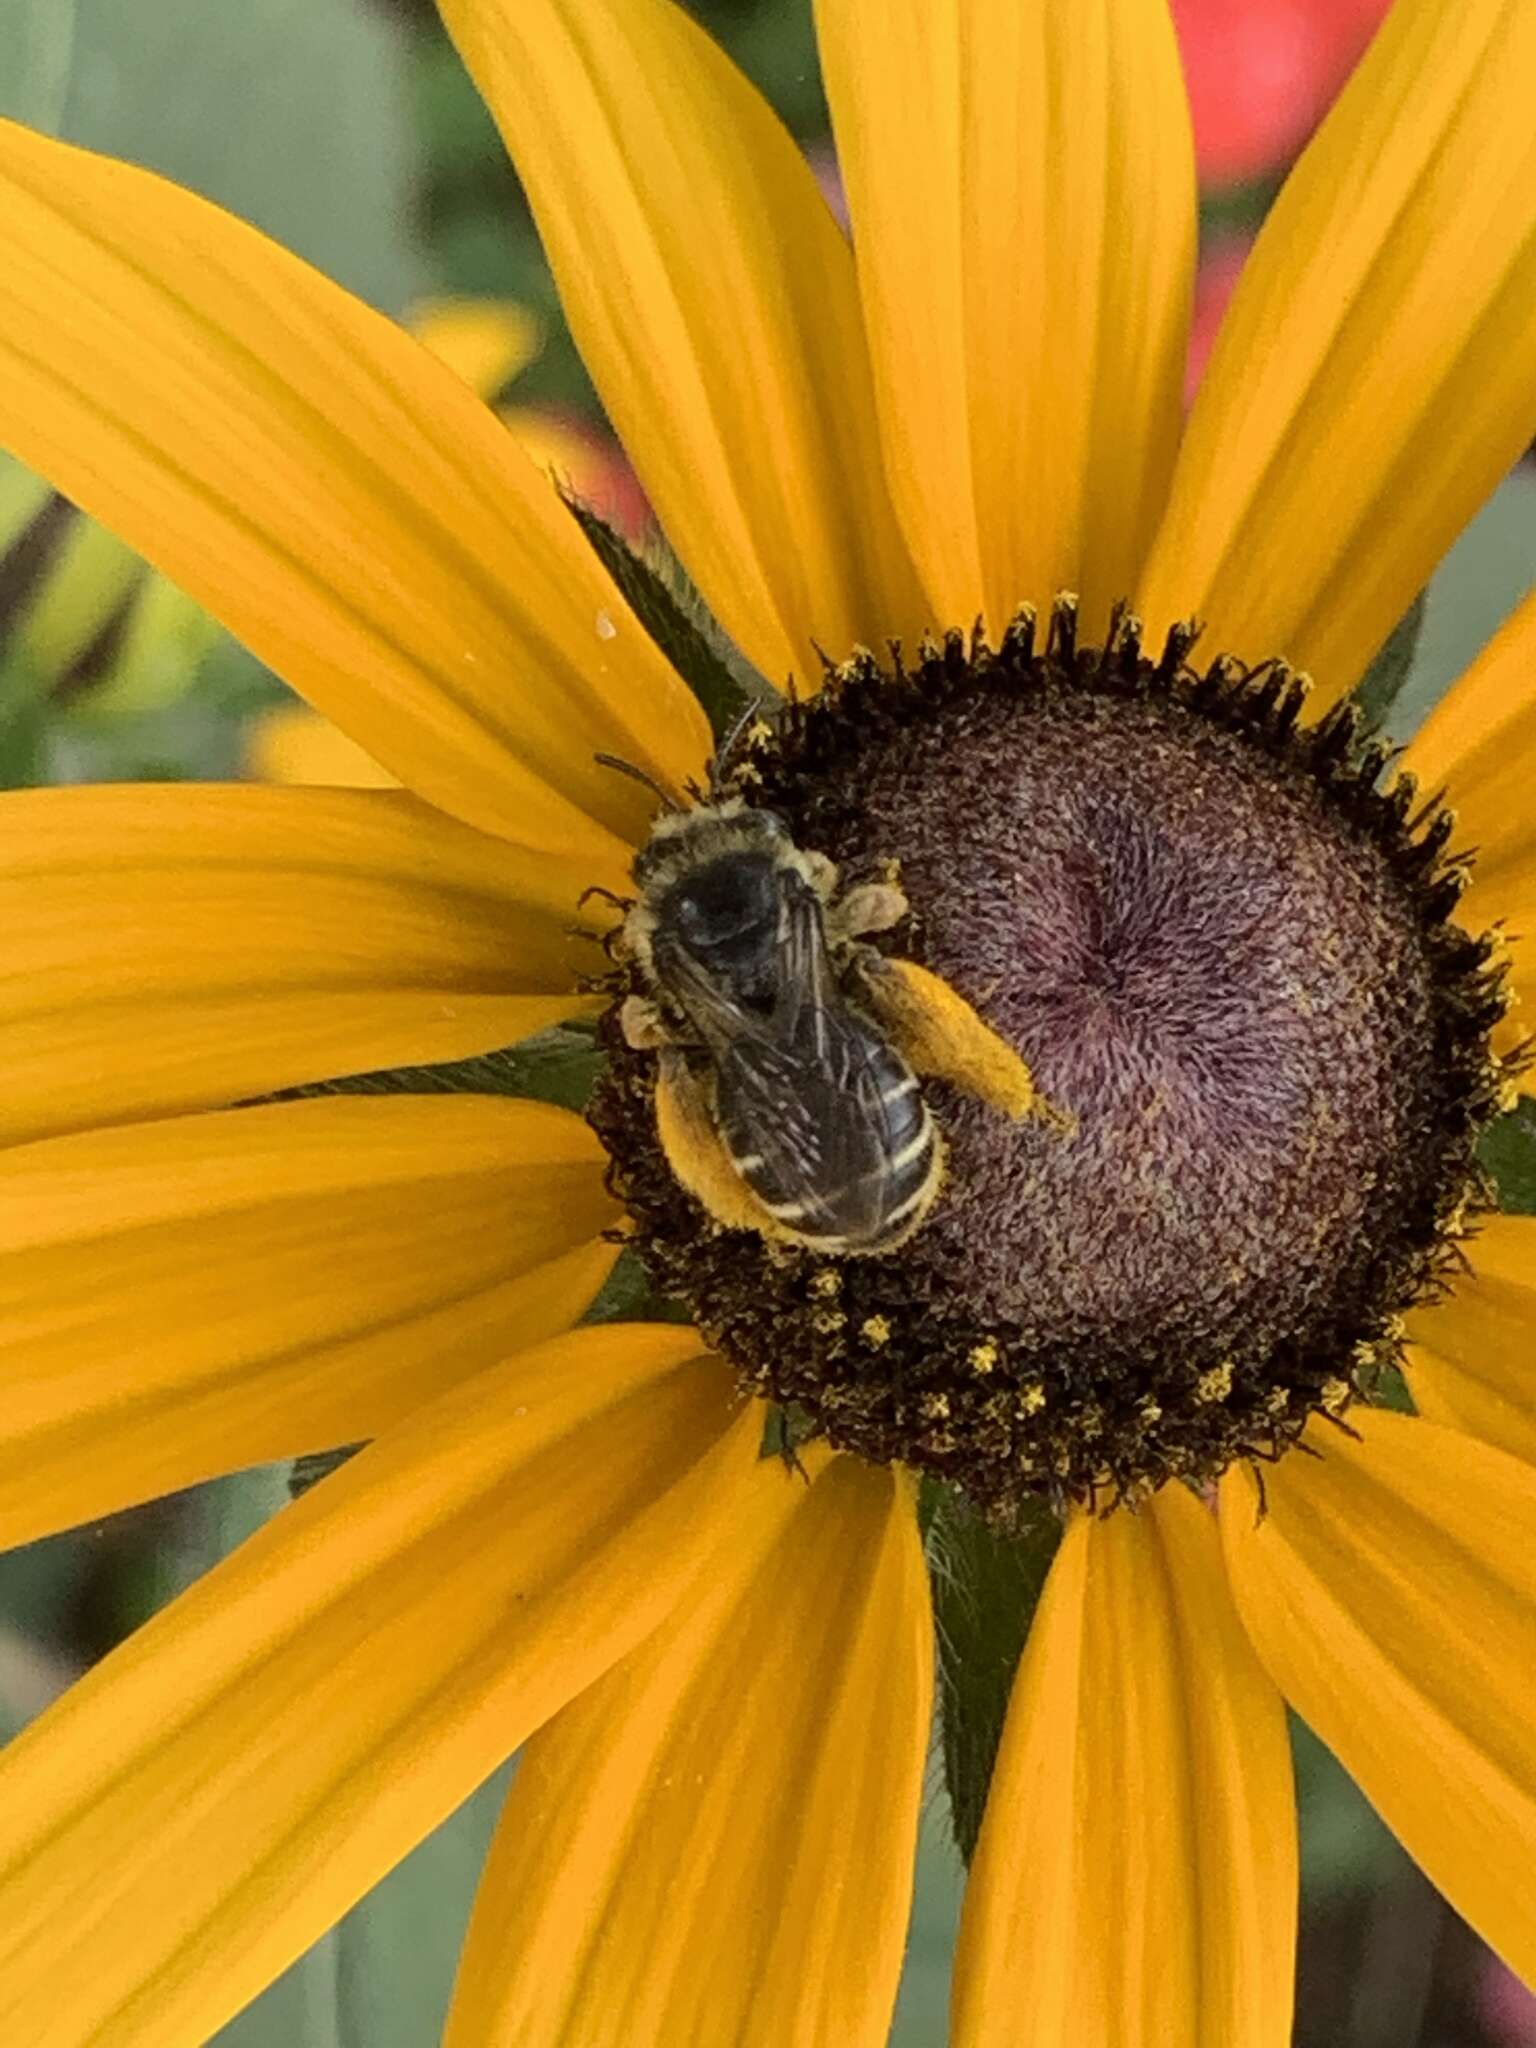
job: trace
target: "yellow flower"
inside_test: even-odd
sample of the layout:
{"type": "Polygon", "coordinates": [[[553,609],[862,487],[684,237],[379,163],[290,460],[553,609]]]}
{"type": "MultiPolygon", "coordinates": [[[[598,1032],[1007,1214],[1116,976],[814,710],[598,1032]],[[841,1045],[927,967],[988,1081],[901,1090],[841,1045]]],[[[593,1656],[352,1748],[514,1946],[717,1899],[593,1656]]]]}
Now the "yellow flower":
{"type": "MultiPolygon", "coordinates": [[[[803,1478],[758,1455],[764,1410],[689,1328],[574,1325],[610,1266],[619,1213],[592,1130],[544,1105],[468,1097],[234,1102],[324,1075],[485,1052],[599,1003],[570,993],[594,956],[567,933],[588,884],[622,890],[651,802],[602,752],[679,789],[711,756],[708,726],[536,470],[462,381],[408,337],[247,228],[140,171],[0,128],[0,435],[187,589],[403,782],[404,790],[130,788],[24,793],[0,808],[4,857],[4,1534],[16,1543],[227,1469],[361,1438],[377,1439],[106,1660],[0,1761],[0,2038],[193,2048],[297,1954],[518,1745],[527,1744],[469,1932],[451,2044],[881,2043],[900,1963],[931,1695],[928,1595],[908,1473],[1000,1443],[1049,1447],[1042,1489],[1227,1415],[1255,1392],[1248,1361],[1212,1356],[1116,1415],[1121,1382],[1011,1376],[1009,1325],[975,1324],[959,1371],[887,1463],[809,1446],[803,1478]]],[[[1129,594],[1154,635],[1199,612],[1211,650],[1310,669],[1317,716],[1341,699],[1536,426],[1536,14],[1525,0],[1403,0],[1283,193],[1246,271],[1187,432],[1179,424],[1195,195],[1176,53],[1162,0],[948,0],[884,10],[818,0],[818,23],[858,261],[775,118],[671,0],[444,0],[444,14],[517,155],[578,340],[654,508],[718,620],[765,676],[815,685],[817,655],[1010,614],[1072,588],[1086,645],[1129,594]]],[[[1226,1469],[1218,1510],[1127,1463],[1137,1514],[1072,1512],[1024,1655],[971,1880],[956,1974],[954,2041],[1280,2048],[1288,2040],[1296,1862],[1283,1697],[1329,1742],[1447,1897],[1528,1977],[1536,1974],[1534,1225],[1501,1215],[1469,1241],[1473,1276],[1413,1322],[1413,1417],[1342,1405],[1352,1373],[1314,1374],[1307,1457],[1282,1374],[1262,1516],[1251,1454],[1226,1469]]],[[[1428,786],[1449,783],[1480,862],[1459,916],[1520,931],[1536,909],[1536,600],[1446,700],[1408,756],[1428,786]]],[[[1246,1042],[1243,976],[1210,988],[1215,1129],[1273,1164],[1274,1228],[1306,1231],[1286,1197],[1372,1103],[1381,1054],[1329,927],[1331,1028],[1358,1065],[1260,1132],[1275,1046],[1246,1042]]],[[[905,1275],[906,1258],[845,1263],[808,1297],[830,1360],[864,1333],[833,1440],[887,1426],[904,1326],[858,1298],[905,1275]]],[[[1330,781],[1324,725],[1312,808],[1376,877],[1419,844],[1353,770],[1330,781]]],[[[1456,887],[1429,857],[1380,914],[1403,958],[1457,947],[1440,918],[1456,887]]],[[[1199,831],[1219,768],[1254,736],[1223,737],[1125,842],[1199,831]]],[[[1120,628],[1115,653],[1073,670],[1157,731],[1166,706],[1120,628]]],[[[988,674],[1061,706],[1072,617],[1058,612],[1051,662],[1008,640],[988,674]]],[[[843,737],[899,698],[855,669],[803,729],[843,737]]],[[[1182,1181],[1148,1178],[1135,1250],[1154,1260],[1184,1226],[1182,1181]]],[[[966,921],[938,880],[915,851],[902,877],[940,950],[966,921]]],[[[1142,1282],[1058,1244],[1031,1287],[1142,1282]]],[[[1293,700],[1274,672],[1212,696],[1275,729],[1293,700]]],[[[894,831],[912,760],[949,773],[919,727],[882,762],[894,831]]],[[[698,1270],[793,1274],[695,1224],[698,1270]]],[[[1482,1031],[1470,972],[1424,994],[1445,1030],[1482,1031]]],[[[1487,1105],[1434,1094],[1433,1136],[1449,1159],[1487,1105]]],[[[958,643],[924,667],[937,695],[970,689],[987,662],[958,643]]],[[[1029,1053],[1078,1078],[1097,1009],[1029,1053]]],[[[1043,1173],[1097,1142],[1090,1090],[1077,1138],[1029,1132],[1043,1173]]],[[[992,829],[1008,812],[955,787],[944,830],[992,829]]],[[[1036,808],[996,860],[1005,880],[1058,822],[1036,808]]],[[[955,1187],[996,1128],[952,1116],[955,1187]]],[[[1302,942],[1273,894],[1243,940],[1302,942]]],[[[1292,1038],[1317,1008],[1307,975],[1280,988],[1292,1038]]],[[[1101,717],[1131,776],[1155,778],[1113,707],[1101,717]]],[[[634,1202],[650,1244],[668,1200],[661,1176],[634,1202]]],[[[956,1256],[979,1267],[1001,1227],[989,1211],[956,1256]]],[[[913,1242],[931,1275],[947,1241],[943,1212],[913,1242]]],[[[1148,1131],[1170,1127],[1169,1087],[1138,1097],[1148,1131]]],[[[736,1359],[777,1387],[800,1353],[736,1359]]],[[[1188,1154],[1195,1182],[1226,1168],[1214,1138],[1188,1154]]],[[[1515,948],[1511,988],[1530,1001],[1536,954],[1515,948]]],[[[1329,1238],[1287,1268],[1303,1298],[1329,1238]]],[[[1455,1204],[1414,1223],[1443,1246],[1455,1204]]]]}

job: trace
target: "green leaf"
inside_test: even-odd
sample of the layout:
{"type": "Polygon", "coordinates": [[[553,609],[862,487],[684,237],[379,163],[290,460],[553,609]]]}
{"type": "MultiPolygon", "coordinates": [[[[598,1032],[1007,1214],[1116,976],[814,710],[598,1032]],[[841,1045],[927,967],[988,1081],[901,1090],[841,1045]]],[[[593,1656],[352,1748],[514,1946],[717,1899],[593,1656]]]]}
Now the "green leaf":
{"type": "MultiPolygon", "coordinates": [[[[401,41],[378,11],[349,0],[242,0],[242,5],[210,5],[208,0],[76,0],[76,62],[60,127],[68,139],[149,165],[253,222],[374,304],[397,311],[423,288],[421,264],[410,233],[409,189],[415,168],[401,41]]],[[[46,12],[61,0],[28,0],[46,12]]],[[[1,19],[18,0],[0,0],[1,19]]]]}
{"type": "Polygon", "coordinates": [[[1427,612],[1412,674],[1392,707],[1389,728],[1393,740],[1405,741],[1536,582],[1536,466],[1526,463],[1515,470],[1486,503],[1448,553],[1430,584],[1427,612]]]}
{"type": "Polygon", "coordinates": [[[509,1048],[453,1062],[376,1071],[331,1079],[284,1090],[261,1100],[292,1100],[340,1094],[374,1095],[475,1093],[535,1099],[576,1111],[583,1109],[603,1058],[591,1033],[574,1026],[557,1026],[509,1048]]]}
{"type": "Polygon", "coordinates": [[[940,1721],[944,1769],[956,1843],[968,1864],[974,1852],[1018,1662],[1060,1533],[1059,1521],[1044,1505],[1017,1534],[1000,1534],[961,1496],[948,1489],[931,1490],[927,1542],[937,1632],[940,1721]]]}
{"type": "Polygon", "coordinates": [[[1422,633],[1426,610],[1426,592],[1421,591],[1378,652],[1355,691],[1355,703],[1369,726],[1376,727],[1384,722],[1403,687],[1413,666],[1422,633]]]}
{"type": "Polygon", "coordinates": [[[76,0],[5,0],[0,7],[0,116],[50,133],[57,129],[67,97],[76,35],[76,0]]]}
{"type": "Polygon", "coordinates": [[[615,529],[576,497],[567,495],[566,503],[594,549],[654,642],[686,681],[705,710],[717,740],[727,735],[754,701],[765,701],[773,694],[738,658],[726,651],[701,601],[686,583],[679,567],[659,555],[651,560],[634,550],[615,529]]]}
{"type": "Polygon", "coordinates": [[[1497,1183],[1501,1208],[1508,1213],[1536,1215],[1536,1100],[1524,1095],[1510,1113],[1498,1119],[1487,1132],[1481,1148],[1481,1162],[1497,1183]]]}
{"type": "Polygon", "coordinates": [[[48,771],[50,722],[47,708],[25,678],[19,678],[15,666],[0,668],[0,790],[35,787],[52,779],[48,771]]]}

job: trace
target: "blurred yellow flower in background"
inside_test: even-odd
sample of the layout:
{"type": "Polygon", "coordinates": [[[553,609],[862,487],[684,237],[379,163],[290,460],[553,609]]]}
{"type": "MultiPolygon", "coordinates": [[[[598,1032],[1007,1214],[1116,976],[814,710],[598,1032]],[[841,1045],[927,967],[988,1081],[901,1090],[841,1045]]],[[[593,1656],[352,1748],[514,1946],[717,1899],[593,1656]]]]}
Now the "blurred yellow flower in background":
{"type": "MultiPolygon", "coordinates": [[[[601,752],[681,790],[713,755],[709,725],[514,434],[429,350],[247,227],[144,172],[0,127],[0,438],[192,593],[403,787],[52,790],[0,800],[9,973],[0,983],[4,1538],[16,1543],[233,1467],[375,1438],[95,1670],[0,1758],[0,2036],[30,2043],[195,2048],[526,1742],[469,1936],[447,2040],[613,2048],[884,2041],[898,1979],[929,1733],[933,1631],[911,1470],[809,1445],[802,1477],[759,1455],[766,1410],[694,1328],[576,1324],[612,1266],[624,1217],[592,1129],[548,1105],[469,1097],[239,1102],[321,1077],[484,1052],[603,1005],[589,993],[592,884],[622,892],[652,804],[601,752]]],[[[1196,221],[1187,115],[1165,0],[943,0],[880,18],[851,0],[816,7],[854,244],[765,103],[670,0],[444,0],[443,13],[522,171],[577,340],[651,506],[718,621],[765,677],[815,690],[818,655],[1011,616],[1072,589],[1086,644],[1129,594],[1155,637],[1199,613],[1212,651],[1310,669],[1314,719],[1345,699],[1464,523],[1536,430],[1536,14],[1524,0],[1403,0],[1291,178],[1246,267],[1187,428],[1180,403],[1196,221]]],[[[1179,1483],[1104,1518],[1073,1508],[1022,1663],[966,1902],[952,2025],[956,2043],[1283,2048],[1289,2038],[1296,1871],[1286,1700],[1333,1748],[1447,1896],[1526,1975],[1536,1975],[1536,1736],[1527,1699],[1536,1658],[1536,1223],[1488,1218],[1450,1301],[1413,1310],[1412,1417],[1357,1406],[1266,1473],[1232,1462],[1217,1511],[1179,1483]]],[[[1536,599],[1461,681],[1407,755],[1427,787],[1448,784],[1480,860],[1456,913],[1470,933],[1536,916],[1536,599]]],[[[1452,949],[1426,885],[1402,915],[1452,949]]],[[[1536,952],[1516,946],[1508,986],[1530,1004],[1536,952]]]]}

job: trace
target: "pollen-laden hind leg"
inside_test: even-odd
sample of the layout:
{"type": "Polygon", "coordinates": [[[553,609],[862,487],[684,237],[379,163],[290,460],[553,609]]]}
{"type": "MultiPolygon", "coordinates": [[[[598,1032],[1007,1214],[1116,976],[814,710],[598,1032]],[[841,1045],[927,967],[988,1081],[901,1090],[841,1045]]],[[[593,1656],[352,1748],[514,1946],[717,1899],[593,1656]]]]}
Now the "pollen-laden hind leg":
{"type": "Polygon", "coordinates": [[[1028,1065],[945,980],[911,961],[887,958],[869,950],[860,951],[851,968],[851,992],[881,1026],[918,1074],[946,1080],[1012,1118],[1037,1117],[1066,1134],[1075,1128],[1075,1120],[1041,1096],[1028,1065]]]}
{"type": "Polygon", "coordinates": [[[750,1230],[777,1243],[790,1241],[789,1234],[752,1191],[736,1168],[721,1137],[712,1112],[708,1078],[693,1074],[684,1055],[674,1047],[662,1051],[655,1096],[658,1137],[674,1176],[723,1230],[750,1230]]]}

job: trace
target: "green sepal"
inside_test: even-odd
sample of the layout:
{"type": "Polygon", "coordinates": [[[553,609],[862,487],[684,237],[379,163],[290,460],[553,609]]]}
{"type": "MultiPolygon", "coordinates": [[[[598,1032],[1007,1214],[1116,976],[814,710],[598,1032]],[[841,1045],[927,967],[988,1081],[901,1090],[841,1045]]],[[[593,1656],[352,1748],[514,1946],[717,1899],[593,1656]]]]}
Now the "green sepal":
{"type": "Polygon", "coordinates": [[[1385,641],[1354,691],[1354,703],[1368,726],[1374,729],[1386,720],[1411,671],[1423,628],[1426,606],[1426,592],[1421,591],[1385,641]]]}
{"type": "Polygon", "coordinates": [[[938,1696],[943,1763],[954,1837],[967,1865],[975,1849],[1018,1663],[1060,1534],[1059,1518],[1042,1503],[1027,1524],[1009,1535],[995,1530],[960,1494],[925,1483],[922,1508],[938,1645],[938,1696]]]}
{"type": "Polygon", "coordinates": [[[260,1100],[285,1101],[343,1094],[387,1095],[475,1093],[537,1100],[578,1112],[584,1108],[603,1058],[591,1031],[572,1024],[552,1027],[511,1047],[456,1061],[367,1072],[292,1087],[260,1100]]]}
{"type": "Polygon", "coordinates": [[[1497,1184],[1500,1208],[1506,1213],[1536,1215],[1536,1098],[1522,1096],[1513,1109],[1493,1123],[1483,1139],[1480,1155],[1482,1165],[1497,1184]]]}
{"type": "Polygon", "coordinates": [[[621,1253],[608,1279],[582,1318],[582,1324],[643,1321],[687,1324],[691,1318],[686,1308],[674,1299],[657,1292],[640,1258],[629,1248],[621,1253]]]}
{"type": "Polygon", "coordinates": [[[751,705],[771,694],[734,654],[728,653],[703,604],[674,560],[654,547],[648,555],[638,552],[588,505],[570,493],[564,500],[592,547],[651,638],[688,685],[704,709],[717,739],[723,739],[751,705]]]}

